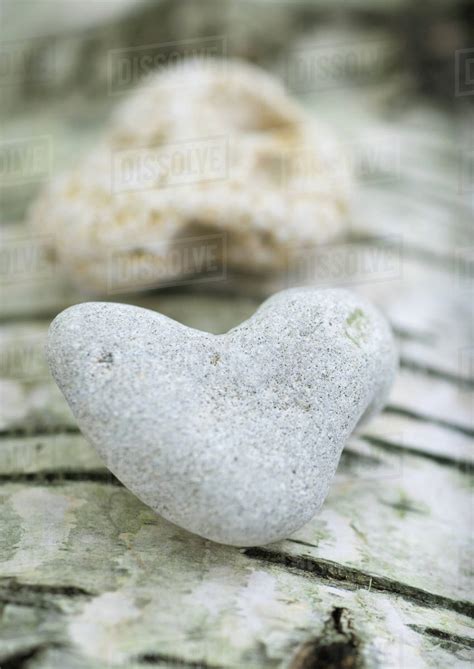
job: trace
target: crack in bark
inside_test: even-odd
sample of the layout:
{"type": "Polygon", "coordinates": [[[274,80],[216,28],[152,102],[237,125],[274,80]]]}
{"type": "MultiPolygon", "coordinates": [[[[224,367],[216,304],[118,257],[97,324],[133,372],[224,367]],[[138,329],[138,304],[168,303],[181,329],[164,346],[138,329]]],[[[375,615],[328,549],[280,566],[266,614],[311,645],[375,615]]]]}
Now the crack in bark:
{"type": "MultiPolygon", "coordinates": [[[[411,259],[418,263],[441,269],[453,276],[458,272],[457,261],[453,256],[453,254],[445,253],[441,251],[422,247],[405,239],[403,241],[403,248],[401,256],[402,259],[411,259]]],[[[360,245],[375,245],[381,242],[380,238],[371,234],[351,232],[347,236],[347,242],[360,245]]],[[[429,196],[433,197],[436,192],[432,192],[429,196]]],[[[472,263],[469,263],[469,267],[472,267],[472,263]]]]}
{"type": "Polygon", "coordinates": [[[391,329],[398,339],[426,344],[429,346],[433,346],[436,342],[436,338],[434,334],[430,332],[426,331],[418,331],[410,330],[401,327],[397,325],[390,321],[391,329]]]}
{"type": "Polygon", "coordinates": [[[64,469],[56,470],[45,470],[38,472],[22,473],[24,472],[17,472],[10,474],[0,474],[0,485],[5,484],[30,483],[40,485],[60,485],[66,482],[88,482],[101,483],[116,486],[123,487],[123,485],[112,473],[105,469],[83,471],[79,471],[64,469]]]}
{"type": "Polygon", "coordinates": [[[47,426],[32,427],[27,425],[23,426],[16,426],[0,430],[0,438],[31,437],[51,436],[61,434],[80,434],[79,426],[71,425],[57,425],[46,427],[47,426]]]}
{"type": "Polygon", "coordinates": [[[382,465],[383,463],[380,459],[372,455],[368,455],[357,451],[347,446],[342,450],[340,465],[345,466],[343,465],[350,466],[354,462],[356,462],[373,467],[382,465]]]}
{"type": "Polygon", "coordinates": [[[1,656],[0,659],[0,669],[22,669],[29,660],[35,659],[44,651],[52,647],[59,647],[55,644],[41,643],[27,648],[16,651],[10,654],[1,656]]]}
{"type": "Polygon", "coordinates": [[[422,344],[424,344],[431,348],[434,348],[436,341],[435,333],[421,330],[416,331],[407,329],[394,324],[393,321],[390,321],[390,326],[394,335],[399,339],[406,341],[413,341],[422,344]]]}
{"type": "Polygon", "coordinates": [[[317,545],[301,540],[293,539],[287,539],[289,542],[313,548],[317,548],[317,545]]]}
{"type": "Polygon", "coordinates": [[[456,431],[471,437],[474,437],[474,430],[465,426],[449,422],[443,419],[438,419],[432,416],[427,416],[400,406],[390,404],[385,406],[383,413],[393,414],[423,422],[431,423],[450,430],[456,431]]]}
{"type": "Polygon", "coordinates": [[[86,597],[91,598],[95,594],[81,587],[62,585],[57,586],[53,585],[22,583],[13,578],[0,578],[0,605],[14,604],[18,606],[32,607],[49,610],[57,611],[61,611],[61,607],[53,600],[57,597],[80,598],[86,597]]]}
{"type": "Polygon", "coordinates": [[[375,446],[391,452],[401,453],[405,453],[430,460],[442,465],[449,466],[457,469],[463,473],[472,474],[474,469],[474,462],[458,458],[454,458],[447,455],[439,454],[423,450],[417,447],[404,445],[393,442],[377,437],[371,435],[361,434],[359,438],[375,446]]]}
{"type": "Polygon", "coordinates": [[[335,607],[326,621],[321,634],[318,638],[307,641],[298,649],[294,658],[290,665],[290,669],[363,669],[364,664],[360,650],[360,642],[353,629],[351,618],[347,609],[340,607],[335,607]]]}
{"type": "Polygon", "coordinates": [[[411,504],[407,501],[402,501],[395,503],[387,502],[382,500],[381,503],[386,506],[395,510],[401,512],[403,518],[405,514],[410,513],[418,514],[422,515],[426,515],[426,511],[423,510],[411,504]]]}
{"type": "Polygon", "coordinates": [[[446,372],[432,366],[421,363],[402,355],[400,359],[400,367],[406,369],[448,382],[456,385],[463,389],[467,389],[469,390],[474,388],[474,382],[472,379],[460,376],[453,373],[446,372]]]}
{"type": "Polygon", "coordinates": [[[473,638],[452,634],[436,628],[426,627],[415,624],[408,624],[409,627],[420,634],[428,636],[438,640],[444,641],[458,645],[468,649],[474,649],[474,640],[473,638]]]}
{"type": "Polygon", "coordinates": [[[186,660],[172,655],[157,653],[144,653],[132,659],[132,662],[147,665],[160,665],[163,663],[168,663],[174,666],[184,669],[226,669],[223,665],[210,664],[204,661],[200,661],[186,660]]]}
{"type": "Polygon", "coordinates": [[[349,589],[361,588],[395,595],[422,606],[430,608],[444,608],[474,618],[474,604],[468,601],[451,599],[451,598],[426,591],[420,588],[385,577],[372,574],[344,565],[326,559],[293,555],[265,548],[256,547],[245,549],[244,554],[248,557],[284,567],[334,583],[338,584],[349,589]]]}

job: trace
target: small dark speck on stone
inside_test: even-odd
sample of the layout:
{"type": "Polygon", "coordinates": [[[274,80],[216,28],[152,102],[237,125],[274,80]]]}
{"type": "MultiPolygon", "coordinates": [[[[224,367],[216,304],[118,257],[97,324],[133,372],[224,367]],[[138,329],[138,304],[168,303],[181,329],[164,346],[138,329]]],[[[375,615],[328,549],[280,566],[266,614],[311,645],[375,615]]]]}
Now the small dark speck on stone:
{"type": "Polygon", "coordinates": [[[97,362],[101,364],[113,364],[113,354],[109,352],[105,354],[98,358],[97,362]]]}
{"type": "Polygon", "coordinates": [[[220,360],[221,359],[219,353],[214,353],[211,358],[211,365],[212,363],[215,367],[220,360]]]}

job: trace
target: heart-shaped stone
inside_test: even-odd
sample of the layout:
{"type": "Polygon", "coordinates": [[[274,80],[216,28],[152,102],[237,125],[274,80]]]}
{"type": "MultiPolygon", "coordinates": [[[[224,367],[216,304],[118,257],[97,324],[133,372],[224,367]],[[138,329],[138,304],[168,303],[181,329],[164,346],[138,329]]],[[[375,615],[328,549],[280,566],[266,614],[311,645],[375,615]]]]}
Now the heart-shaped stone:
{"type": "Polygon", "coordinates": [[[83,303],[65,310],[51,324],[46,353],[54,377],[70,405],[80,428],[119,479],[156,512],[187,530],[218,542],[243,546],[262,544],[285,538],[309,520],[323,503],[346,440],[357,424],[383,405],[394,376],[397,360],[391,330],[379,312],[363,298],[345,291],[304,288],[286,290],[269,298],[250,319],[225,334],[215,335],[188,328],[158,313],[132,306],[109,303],[83,303]]]}

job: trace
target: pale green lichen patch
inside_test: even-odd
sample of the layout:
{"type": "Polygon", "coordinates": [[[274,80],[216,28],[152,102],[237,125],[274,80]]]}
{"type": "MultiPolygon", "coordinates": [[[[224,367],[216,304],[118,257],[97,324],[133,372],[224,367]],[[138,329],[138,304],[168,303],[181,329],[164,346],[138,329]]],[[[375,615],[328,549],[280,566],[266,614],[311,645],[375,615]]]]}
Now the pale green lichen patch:
{"type": "Polygon", "coordinates": [[[368,328],[368,320],[365,314],[360,308],[356,308],[351,313],[346,320],[345,334],[353,343],[361,348],[361,344],[367,340],[368,328]]]}
{"type": "Polygon", "coordinates": [[[0,497],[0,517],[2,520],[2,526],[3,530],[0,534],[0,564],[11,560],[15,554],[17,545],[20,543],[23,532],[24,532],[19,514],[12,507],[9,496],[3,493],[0,497]]]}

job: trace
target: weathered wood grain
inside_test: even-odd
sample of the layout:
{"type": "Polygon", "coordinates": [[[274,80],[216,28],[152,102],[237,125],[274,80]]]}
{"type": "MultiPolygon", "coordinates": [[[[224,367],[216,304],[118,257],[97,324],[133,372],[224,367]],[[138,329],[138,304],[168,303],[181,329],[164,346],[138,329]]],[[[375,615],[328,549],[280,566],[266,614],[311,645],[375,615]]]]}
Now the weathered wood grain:
{"type": "MultiPolygon", "coordinates": [[[[239,550],[210,544],[161,520],[125,490],[100,483],[83,481],[52,486],[7,483],[0,488],[5,511],[16,521],[15,549],[3,564],[3,572],[10,580],[3,581],[1,598],[19,630],[24,631],[26,609],[31,608],[50,624],[43,627],[43,644],[50,646],[53,641],[66,646],[66,653],[80,652],[83,661],[122,663],[156,654],[157,658],[177,655],[188,663],[205,661],[212,666],[277,666],[290,659],[300,644],[314,637],[324,644],[323,625],[335,608],[348,608],[362,655],[373,667],[377,654],[386,666],[398,666],[400,654],[423,667],[447,657],[425,636],[408,625],[440,630],[470,639],[469,622],[467,617],[427,596],[426,604],[412,600],[396,581],[381,594],[379,584],[362,583],[357,572],[342,572],[336,563],[299,556],[298,561],[273,560],[271,555],[283,555],[278,548],[239,550]],[[374,640],[365,645],[364,638],[374,640]]],[[[469,661],[469,650],[458,646],[459,658],[469,661]]]]}
{"type": "MultiPolygon", "coordinates": [[[[48,321],[24,321],[3,325],[0,331],[0,352],[10,405],[3,404],[3,437],[0,443],[0,492],[8,531],[2,550],[7,622],[14,627],[16,643],[11,644],[11,626],[5,629],[10,644],[0,645],[5,657],[29,657],[33,667],[94,667],[112,664],[172,666],[177,657],[185,666],[264,667],[287,666],[304,651],[316,657],[335,635],[327,626],[341,608],[349,611],[356,639],[336,633],[337,642],[367,666],[438,666],[455,658],[456,666],[467,666],[472,654],[469,541],[465,526],[470,507],[470,439],[465,432],[390,410],[361,430],[367,438],[353,439],[345,450],[330,497],[320,515],[287,542],[245,553],[205,543],[157,518],[115,481],[76,429],[72,416],[48,376],[41,353],[48,321]],[[40,635],[30,621],[40,618],[40,635]],[[178,615],[184,604],[187,616],[178,615]]],[[[234,300],[232,309],[225,297],[171,295],[148,298],[148,304],[192,325],[222,332],[249,314],[258,302],[250,299],[234,300]]],[[[463,389],[456,383],[416,372],[436,421],[440,415],[430,398],[434,387],[448,388],[453,404],[463,389]]],[[[415,374],[405,369],[400,378],[415,374]]]]}
{"type": "MultiPolygon", "coordinates": [[[[469,538],[465,532],[465,521],[470,509],[471,472],[401,450],[395,451],[360,438],[352,438],[345,449],[332,490],[321,513],[288,542],[276,545],[275,550],[292,555],[322,558],[359,571],[391,580],[407,587],[457,601],[470,600],[470,574],[462,559],[469,553],[469,538]],[[424,564],[431,564],[429,572],[422,568],[424,564]],[[386,543],[387,532],[392,542],[386,543]]],[[[26,486],[46,483],[55,486],[68,482],[94,481],[108,485],[118,485],[81,435],[71,435],[8,438],[1,441],[0,464],[0,483],[23,482],[26,486]]],[[[470,608],[467,603],[459,605],[461,610],[470,608]]]]}
{"type": "MultiPolygon", "coordinates": [[[[456,382],[404,368],[397,383],[391,409],[363,430],[372,441],[352,443],[346,451],[331,495],[321,515],[284,545],[238,557],[238,567],[227,552],[215,566],[202,573],[187,570],[183,555],[164,576],[167,588],[155,587],[149,577],[136,575],[136,560],[162,564],[175,540],[166,535],[133,543],[126,553],[130,583],[124,587],[96,570],[118,551],[115,543],[96,546],[105,541],[102,515],[114,492],[133,500],[132,516],[146,536],[148,522],[162,524],[143,507],[126,492],[118,488],[79,435],[47,436],[49,430],[74,430],[74,422],[61,397],[47,377],[39,355],[47,322],[25,322],[2,329],[2,350],[25,351],[17,358],[8,353],[3,359],[10,377],[3,383],[11,405],[2,405],[2,429],[47,433],[27,440],[5,439],[0,446],[7,460],[0,473],[7,529],[20,529],[20,534],[7,534],[2,573],[25,584],[19,591],[31,593],[28,606],[13,599],[5,608],[7,644],[1,649],[5,657],[26,657],[36,666],[103,666],[103,662],[171,666],[177,656],[192,666],[204,660],[211,666],[281,666],[298,654],[297,646],[316,638],[313,654],[327,642],[325,625],[340,608],[347,608],[358,631],[356,636],[367,665],[398,666],[402,660],[409,666],[439,666],[455,660],[457,666],[468,665],[472,635],[464,620],[470,594],[468,521],[470,502],[466,464],[470,459],[468,392],[456,382]],[[198,581],[213,612],[202,614],[202,596],[194,609],[185,597],[196,590],[198,581]],[[89,548],[87,560],[81,544],[69,544],[62,533],[76,527],[89,548]],[[248,629],[246,599],[252,599],[253,628],[248,629]],[[181,628],[177,601],[184,600],[187,614],[181,628]],[[78,509],[92,505],[92,515],[75,514],[78,509]],[[31,621],[42,615],[39,634],[31,621]],[[222,614],[228,623],[221,628],[215,621],[222,614]],[[15,631],[16,646],[11,644],[10,621],[15,631]],[[193,630],[198,628],[202,641],[193,641],[193,630]],[[231,573],[230,583],[219,575],[231,573]],[[299,609],[307,611],[301,623],[299,609]],[[260,609],[269,607],[269,618],[260,609]],[[247,575],[242,582],[235,573],[247,575]]],[[[226,329],[232,320],[216,325],[202,307],[207,298],[197,301],[202,317],[193,316],[185,298],[167,299],[172,314],[206,328],[226,329]]],[[[129,542],[127,513],[119,512],[115,523],[129,542]]],[[[179,541],[184,556],[195,550],[195,539],[185,535],[179,541]]],[[[353,651],[353,642],[344,637],[348,653],[353,651]]],[[[239,315],[254,305],[248,301],[239,315]]]]}
{"type": "MultiPolygon", "coordinates": [[[[474,642],[472,589],[473,351],[470,312],[472,293],[472,200],[461,187],[463,146],[458,143],[460,125],[447,114],[415,100],[399,105],[411,82],[384,72],[371,85],[358,87],[342,80],[329,91],[300,90],[302,102],[337,128],[359,173],[360,186],[352,209],[350,233],[345,241],[322,249],[302,249],[299,265],[280,277],[231,276],[202,290],[190,285],[143,294],[91,296],[68,284],[64,270],[50,256],[47,239],[31,235],[23,221],[38,184],[1,188],[0,214],[3,220],[0,247],[0,666],[4,669],[101,669],[112,667],[172,667],[300,669],[337,667],[406,669],[472,666],[474,642]],[[87,299],[119,300],[156,309],[186,324],[213,332],[224,332],[248,317],[269,293],[293,284],[348,287],[367,295],[381,307],[393,325],[400,350],[401,368],[388,408],[351,439],[342,456],[331,493],[320,514],[291,538],[270,546],[241,550],[212,544],[179,529],[156,516],[117,481],[79,433],[73,417],[46,369],[42,347],[49,322],[62,308],[87,299]]],[[[35,102],[34,113],[15,107],[15,100],[33,92],[15,85],[3,106],[18,110],[4,126],[12,137],[48,134],[54,146],[54,172],[72,164],[96,142],[115,100],[104,94],[106,52],[129,38],[121,17],[110,31],[103,24],[96,32],[96,53],[81,47],[84,31],[53,38],[64,54],[74,46],[76,57],[64,62],[63,81],[53,80],[35,102]],[[91,80],[79,82],[77,99],[65,95],[80,68],[94,63],[91,80]]],[[[281,29],[288,16],[287,6],[272,14],[275,36],[264,22],[241,22],[246,12],[237,7],[218,14],[214,26],[238,20],[239,32],[232,36],[234,47],[246,56],[257,35],[265,36],[254,55],[284,74],[288,61],[281,29]]],[[[190,25],[166,3],[166,19],[155,34],[188,34],[190,25]]],[[[154,7],[131,20],[140,35],[150,34],[144,17],[156,16],[154,7]]],[[[190,12],[191,31],[204,35],[208,20],[190,12]]],[[[324,34],[288,45],[317,47],[324,34]]],[[[349,31],[362,44],[372,32],[349,31]]],[[[340,45],[349,35],[336,30],[331,39],[340,45]]],[[[390,37],[384,32],[379,37],[390,50],[390,37]]],[[[263,2],[255,15],[268,16],[263,2]]]]}

